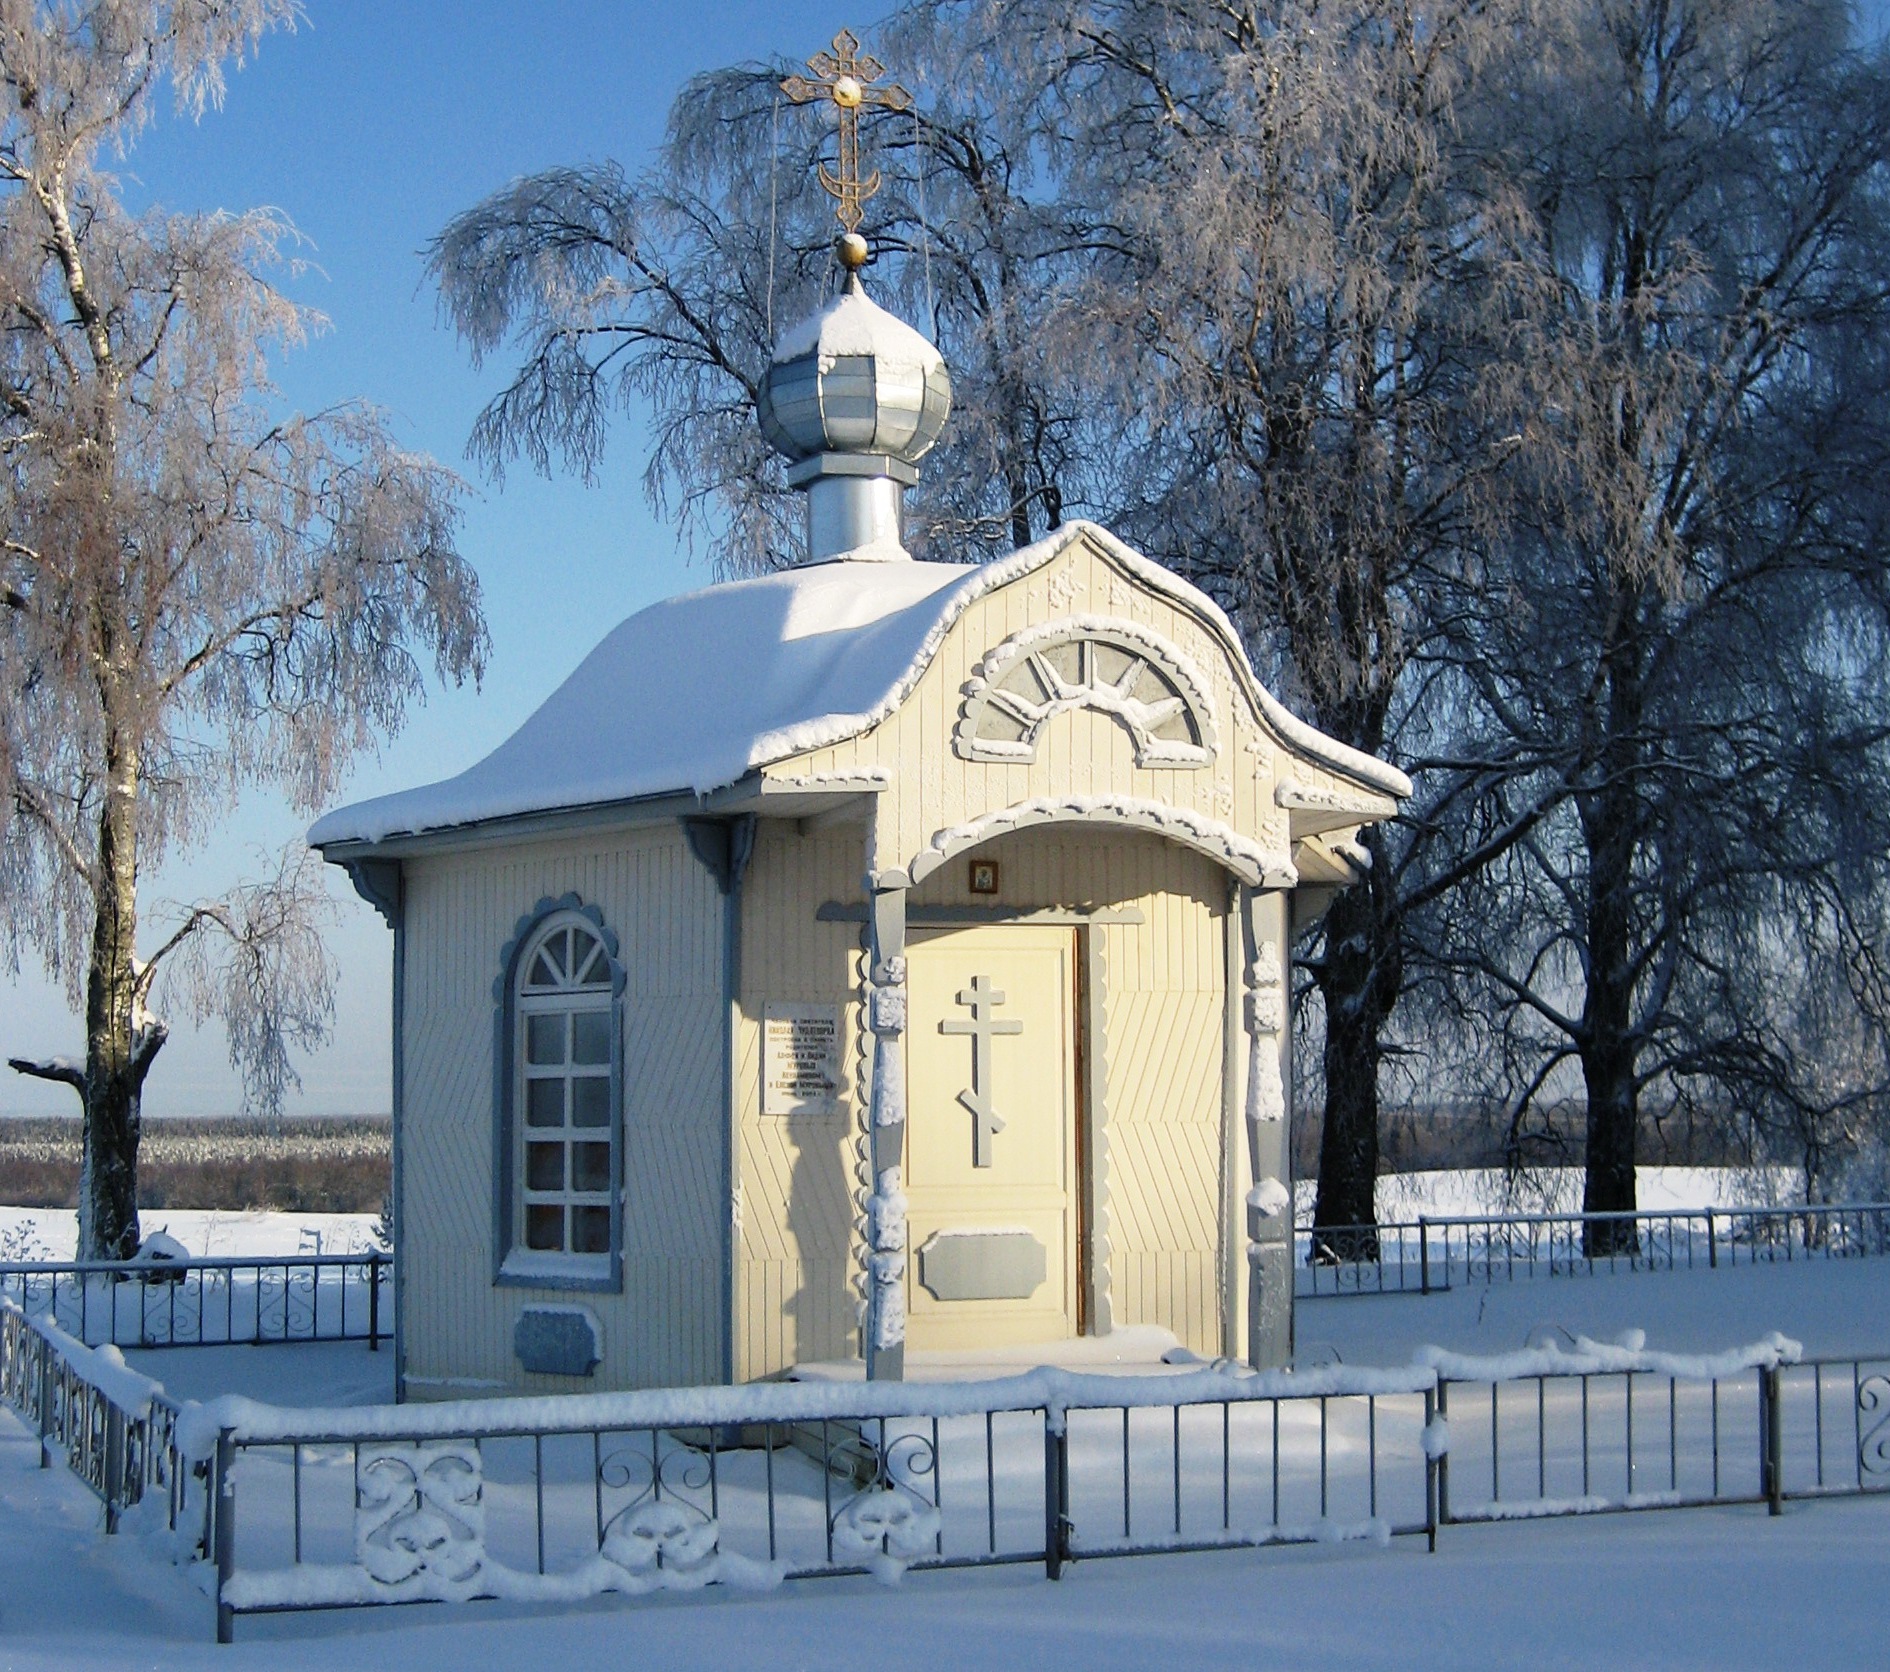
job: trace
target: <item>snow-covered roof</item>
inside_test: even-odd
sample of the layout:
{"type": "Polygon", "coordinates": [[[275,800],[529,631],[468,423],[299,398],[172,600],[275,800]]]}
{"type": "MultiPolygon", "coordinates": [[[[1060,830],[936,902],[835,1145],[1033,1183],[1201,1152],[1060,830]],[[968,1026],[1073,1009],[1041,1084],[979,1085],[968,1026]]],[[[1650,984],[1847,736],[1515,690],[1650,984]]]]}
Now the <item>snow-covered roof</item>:
{"type": "MultiPolygon", "coordinates": [[[[308,832],[313,846],[376,842],[495,820],[681,793],[703,794],[733,783],[754,768],[857,735],[895,710],[915,684],[951,624],[972,600],[1038,567],[1084,531],[1149,583],[1209,617],[1238,652],[1235,631],[1210,598],[1093,525],[1068,523],[1044,540],[987,565],[836,561],[708,588],[651,605],[615,627],[516,733],[483,760],[452,779],[356,803],[324,815],[308,832]]],[[[1289,747],[1392,797],[1411,793],[1403,774],[1304,725],[1250,681],[1265,718],[1289,747]]]]}

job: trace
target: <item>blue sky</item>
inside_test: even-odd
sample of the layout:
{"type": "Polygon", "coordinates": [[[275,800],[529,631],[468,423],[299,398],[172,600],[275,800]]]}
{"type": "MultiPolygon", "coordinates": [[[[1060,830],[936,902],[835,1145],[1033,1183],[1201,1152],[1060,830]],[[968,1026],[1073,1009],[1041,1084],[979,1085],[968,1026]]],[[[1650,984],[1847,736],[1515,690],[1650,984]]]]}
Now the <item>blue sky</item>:
{"type": "MultiPolygon", "coordinates": [[[[276,205],[304,232],[313,269],[290,289],[331,318],[332,330],[276,367],[284,398],[297,409],[363,396],[390,410],[403,441],[469,473],[462,451],[478,408],[499,383],[500,365],[475,373],[422,286],[420,248],[455,213],[513,177],[548,165],[615,157],[634,170],[653,155],[674,95],[693,73],[752,57],[810,55],[844,25],[865,34],[890,5],[730,0],[698,5],[480,0],[308,0],[305,26],[265,41],[258,59],[231,79],[225,107],[197,124],[165,114],[121,167],[128,197],[186,210],[276,205]]],[[[494,646],[483,690],[436,692],[379,758],[360,761],[345,791],[349,799],[455,773],[500,742],[563,677],[606,627],[646,603],[711,579],[642,501],[643,437],[629,421],[615,435],[596,487],[514,470],[501,490],[474,480],[461,545],[481,574],[494,646]]],[[[290,1106],[305,1112],[375,1112],[388,1107],[389,933],[340,881],[344,924],[332,946],[341,966],[334,1045],[302,1061],[305,1090],[290,1106]]],[[[145,907],[225,886],[304,827],[280,800],[253,796],[193,860],[145,878],[145,907]]],[[[146,1088],[149,1114],[234,1111],[241,1099],[220,1032],[177,1026],[146,1088]]],[[[30,966],[0,985],[0,1055],[79,1052],[83,1041],[61,993],[30,966]]],[[[0,1071],[0,1112],[77,1112],[71,1092],[0,1071]]]]}

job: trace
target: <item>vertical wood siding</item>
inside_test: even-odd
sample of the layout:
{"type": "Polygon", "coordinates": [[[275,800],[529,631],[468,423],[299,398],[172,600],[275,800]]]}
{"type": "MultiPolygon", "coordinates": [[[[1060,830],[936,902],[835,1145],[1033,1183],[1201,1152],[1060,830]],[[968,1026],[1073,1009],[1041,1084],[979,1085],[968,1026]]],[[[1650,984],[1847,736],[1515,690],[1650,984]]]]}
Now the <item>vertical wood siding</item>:
{"type": "Polygon", "coordinates": [[[1311,789],[1343,787],[1331,771],[1290,754],[1256,711],[1217,632],[1187,606],[1150,589],[1089,539],[1079,536],[1041,568],[973,602],[951,627],[909,699],[895,713],[861,736],[769,767],[774,777],[877,768],[889,774],[889,788],[876,798],[875,863],[880,868],[903,867],[927,848],[936,833],[1002,807],[1046,797],[1135,796],[1216,820],[1264,847],[1282,870],[1290,861],[1289,820],[1274,798],[1277,786],[1288,777],[1311,789]],[[964,760],[951,745],[966,686],[985,654],[1024,628],[1076,615],[1126,620],[1168,639],[1202,671],[1213,703],[1218,745],[1205,766],[1137,767],[1128,732],[1108,717],[1086,709],[1061,716],[1044,727],[1033,763],[964,760]]]}
{"type": "Polygon", "coordinates": [[[713,883],[672,825],[576,840],[484,849],[406,862],[407,988],[403,1154],[403,1257],[408,1263],[407,1369],[414,1398],[480,1391],[480,1384],[536,1392],[696,1383],[719,1376],[722,1069],[722,905],[713,883]],[[616,935],[625,969],[625,1272],[620,1294],[493,1285],[493,986],[501,950],[537,901],[569,891],[596,905],[616,935]],[[512,1327],[522,1307],[533,1302],[588,1305],[603,1326],[605,1360],[589,1379],[527,1375],[512,1356],[512,1327]]]}
{"type": "Polygon", "coordinates": [[[978,849],[999,862],[1002,892],[994,898],[969,894],[967,861],[945,865],[912,893],[913,905],[1000,905],[1017,909],[1082,906],[1139,910],[1142,924],[1100,924],[1105,980],[1101,1015],[1091,1018],[1104,1060],[1104,1107],[1089,1114],[1104,1126],[1096,1219],[1107,1226],[1106,1279],[1115,1324],[1160,1324],[1197,1352],[1219,1353],[1221,1340],[1222,1068],[1225,1020],[1226,875],[1208,858],[1150,835],[1061,826],[1012,833],[978,849]]]}
{"type": "Polygon", "coordinates": [[[737,1377],[750,1380],[802,1362],[852,1356],[858,1352],[858,1316],[852,1278],[854,1213],[851,1147],[859,1118],[859,1099],[850,1069],[858,1053],[861,925],[818,921],[815,914],[824,901],[856,902],[862,897],[863,827],[853,826],[802,835],[794,820],[761,820],[743,891],[741,1011],[736,1028],[736,1094],[741,1136],[740,1258],[737,1269],[737,1377]],[[769,1116],[762,1113],[762,1031],[767,1003],[830,1003],[841,1009],[844,1092],[832,1114],[769,1116]]]}

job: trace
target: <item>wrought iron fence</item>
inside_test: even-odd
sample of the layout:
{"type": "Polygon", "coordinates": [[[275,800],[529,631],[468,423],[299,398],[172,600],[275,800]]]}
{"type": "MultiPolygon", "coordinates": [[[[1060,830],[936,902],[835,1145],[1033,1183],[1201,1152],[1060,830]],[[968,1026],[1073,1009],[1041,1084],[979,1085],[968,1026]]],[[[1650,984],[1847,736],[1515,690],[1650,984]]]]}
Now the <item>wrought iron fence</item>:
{"type": "Polygon", "coordinates": [[[1632,1353],[1610,1366],[1608,1352],[1580,1342],[1574,1355],[1546,1349],[1532,1373],[1493,1378],[1488,1362],[1433,1354],[1439,1369],[1436,1397],[1439,1427],[1438,1520],[1444,1525],[1626,1510],[1763,1502],[1777,1515],[1789,1499],[1890,1492],[1890,1357],[1798,1359],[1741,1354],[1700,1357],[1632,1353]]]}
{"type": "Polygon", "coordinates": [[[1389,1293],[1433,1293],[1463,1285],[1629,1271],[1716,1269],[1807,1260],[1880,1256],[1890,1252],[1890,1203],[1656,1210],[1626,1214],[1567,1213],[1420,1217],[1375,1225],[1300,1228],[1296,1233],[1296,1293],[1302,1298],[1389,1293]]]}
{"type": "Polygon", "coordinates": [[[220,1638],[240,1613],[480,1596],[549,1600],[720,1583],[751,1587],[822,1575],[1042,1561],[1053,1578],[1074,1558],[1428,1532],[1432,1526],[1422,1434],[1431,1415],[1432,1371],[1325,1370],[1257,1376],[1219,1367],[1180,1376],[1108,1377],[1040,1371],[998,1382],[954,1384],[787,1384],[319,1413],[276,1412],[216,1431],[195,1418],[183,1443],[214,1465],[214,1535],[220,1638]]]}
{"type": "MultiPolygon", "coordinates": [[[[191,1466],[182,1460],[176,1446],[176,1426],[183,1407],[165,1395],[159,1384],[128,1369],[112,1348],[89,1348],[44,1318],[28,1317],[13,1301],[0,1299],[0,1396],[37,1432],[42,1469],[56,1456],[103,1504],[106,1532],[115,1534],[125,1513],[163,1492],[166,1527],[175,1530],[186,1507],[191,1466]]],[[[207,1469],[194,1470],[200,1506],[207,1469]]]]}
{"type": "Polygon", "coordinates": [[[1781,1337],[1713,1357],[1677,1356],[1575,1340],[1487,1360],[1432,1351],[1402,1370],[1329,1367],[1254,1375],[1224,1365],[1148,1378],[1043,1371],[981,1384],[796,1383],[323,1411],[176,1404],[117,1360],[0,1301],[0,1392],[105,1503],[108,1531],[135,1506],[183,1559],[205,1563],[221,1642],[242,1614],[491,1597],[550,1602],[719,1584],[765,1588],[790,1578],[1041,1561],[1053,1579],[1070,1560],[1318,1540],[1427,1538],[1452,1525],[1611,1511],[1759,1502],[1890,1491],[1890,1357],[1800,1360],[1781,1337]]]}
{"type": "Polygon", "coordinates": [[[387,1253],[371,1251],[362,1254],[222,1257],[172,1261],[0,1263],[0,1299],[10,1300],[29,1316],[47,1318],[83,1344],[146,1347],[363,1340],[375,1351],[392,1326],[393,1262],[387,1253]]]}

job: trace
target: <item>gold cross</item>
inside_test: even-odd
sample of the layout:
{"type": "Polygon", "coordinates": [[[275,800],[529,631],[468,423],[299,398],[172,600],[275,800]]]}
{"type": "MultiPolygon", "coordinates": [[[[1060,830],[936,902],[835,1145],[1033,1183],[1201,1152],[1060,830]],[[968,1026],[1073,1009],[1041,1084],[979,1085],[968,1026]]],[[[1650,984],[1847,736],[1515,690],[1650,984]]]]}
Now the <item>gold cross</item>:
{"type": "Polygon", "coordinates": [[[863,264],[867,252],[857,230],[863,218],[862,203],[880,189],[881,177],[877,169],[862,178],[859,159],[859,117],[862,107],[873,104],[896,112],[912,108],[911,94],[895,82],[880,88],[872,86],[885,72],[883,64],[870,56],[859,56],[859,39],[844,29],[834,37],[831,52],[822,51],[807,61],[815,79],[792,75],[780,84],[782,92],[794,103],[801,104],[824,98],[832,101],[839,113],[838,171],[830,172],[822,160],[817,173],[822,187],[837,200],[836,215],[845,230],[841,252],[850,267],[863,264]]]}

